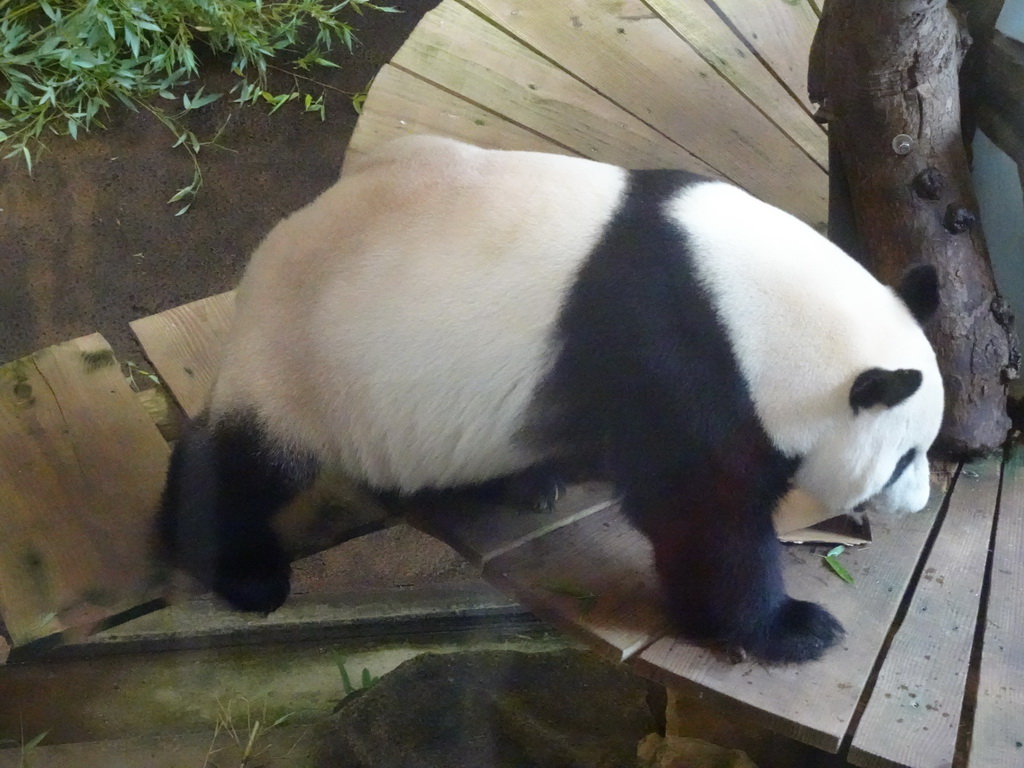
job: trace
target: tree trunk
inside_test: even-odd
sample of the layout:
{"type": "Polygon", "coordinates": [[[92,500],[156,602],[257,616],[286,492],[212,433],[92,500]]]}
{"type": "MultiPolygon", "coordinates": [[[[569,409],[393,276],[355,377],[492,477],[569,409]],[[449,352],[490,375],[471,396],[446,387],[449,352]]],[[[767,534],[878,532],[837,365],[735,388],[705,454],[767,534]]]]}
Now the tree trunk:
{"type": "MultiPolygon", "coordinates": [[[[925,329],[937,352],[946,388],[946,414],[936,448],[947,455],[962,457],[988,452],[1003,443],[1010,424],[1006,412],[1005,383],[1016,374],[1017,356],[1010,312],[997,291],[982,232],[961,132],[958,70],[968,41],[962,36],[956,19],[943,0],[827,0],[811,52],[809,82],[811,100],[820,104],[819,119],[828,122],[830,145],[841,161],[840,174],[844,174],[852,213],[834,211],[841,201],[830,202],[830,237],[861,250],[855,254],[881,281],[895,285],[910,264],[927,263],[937,267],[942,302],[937,316],[925,329]]],[[[832,179],[831,189],[842,189],[841,180],[832,179]]]]}

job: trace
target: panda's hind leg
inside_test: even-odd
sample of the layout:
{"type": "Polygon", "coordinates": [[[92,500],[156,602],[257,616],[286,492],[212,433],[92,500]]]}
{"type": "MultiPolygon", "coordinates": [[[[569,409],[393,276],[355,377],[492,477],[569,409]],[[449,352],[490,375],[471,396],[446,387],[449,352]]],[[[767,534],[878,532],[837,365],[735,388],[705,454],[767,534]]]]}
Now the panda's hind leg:
{"type": "Polygon", "coordinates": [[[274,610],[284,602],[290,590],[290,560],[271,524],[275,514],[302,490],[310,485],[317,474],[317,463],[310,457],[283,450],[269,441],[258,419],[250,411],[235,412],[211,424],[204,415],[191,423],[172,454],[158,521],[158,535],[164,555],[174,564],[192,573],[236,609],[264,613],[274,610]]]}

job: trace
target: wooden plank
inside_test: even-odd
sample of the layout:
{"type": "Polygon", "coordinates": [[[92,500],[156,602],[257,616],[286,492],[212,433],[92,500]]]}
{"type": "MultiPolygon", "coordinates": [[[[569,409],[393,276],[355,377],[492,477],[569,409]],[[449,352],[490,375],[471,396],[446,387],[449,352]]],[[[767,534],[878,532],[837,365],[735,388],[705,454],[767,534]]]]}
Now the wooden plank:
{"type": "Polygon", "coordinates": [[[810,46],[817,27],[819,16],[811,5],[805,2],[781,2],[777,0],[709,0],[735,27],[747,43],[796,97],[808,112],[814,111],[807,94],[807,76],[810,46]]]}
{"type": "Polygon", "coordinates": [[[587,482],[570,486],[551,512],[538,512],[500,507],[486,507],[478,503],[454,503],[443,500],[436,505],[418,506],[407,514],[408,523],[443,541],[472,563],[479,566],[519,545],[583,518],[613,504],[615,500],[614,491],[608,483],[587,482]]]}
{"type": "Polygon", "coordinates": [[[662,20],[637,0],[564,0],[555,4],[546,0],[462,0],[466,4],[689,151],[725,176],[771,203],[788,210],[813,225],[823,227],[827,213],[827,177],[820,167],[714,70],[662,20]]]}
{"type": "Polygon", "coordinates": [[[169,389],[187,416],[192,419],[202,410],[217,370],[223,344],[229,331],[234,309],[234,292],[227,292],[133,321],[130,325],[165,386],[169,389]]]}
{"type": "Polygon", "coordinates": [[[463,5],[446,1],[425,16],[391,62],[516,123],[520,124],[584,156],[632,168],[678,168],[714,175],[713,169],[611,101],[517,41],[463,5]]]}
{"type": "Polygon", "coordinates": [[[731,664],[711,652],[674,637],[661,638],[631,662],[638,673],[709,701],[784,735],[825,750],[836,752],[849,726],[859,700],[922,551],[944,497],[933,490],[932,499],[923,512],[894,519],[876,515],[872,519],[874,542],[861,549],[846,550],[841,559],[856,581],[848,585],[825,568],[821,556],[828,548],[785,547],[785,579],[791,596],[816,601],[827,607],[846,626],[847,638],[818,661],[786,667],[765,667],[753,662],[731,664]]]}
{"type": "Polygon", "coordinates": [[[945,519],[931,549],[906,614],[891,643],[851,745],[848,761],[857,766],[904,766],[920,768],[952,764],[972,648],[991,532],[1000,483],[1001,459],[995,458],[964,466],[951,497],[945,519]]]}
{"type": "Polygon", "coordinates": [[[443,135],[483,147],[568,154],[572,151],[434,85],[417,76],[391,65],[385,65],[377,75],[364,104],[363,110],[346,150],[346,160],[372,150],[380,144],[403,135],[420,133],[443,135]]]}
{"type": "Polygon", "coordinates": [[[828,167],[827,138],[821,126],[812,120],[806,82],[808,55],[817,19],[806,5],[798,8],[776,0],[746,0],[725,2],[718,0],[714,4],[730,16],[729,21],[746,36],[746,40],[738,38],[726,22],[707,1],[644,0],[656,12],[716,70],[770,119],[823,169],[828,167]],[[774,72],[765,67],[765,62],[773,67],[774,72]],[[792,88],[795,80],[800,80],[798,87],[792,88]],[[806,24],[808,15],[814,23],[806,24]],[[750,51],[756,51],[761,60],[750,51]]]}
{"type": "Polygon", "coordinates": [[[651,548],[645,537],[628,524],[615,503],[538,538],[531,539],[487,562],[484,567],[484,578],[508,591],[539,616],[571,634],[586,641],[599,652],[617,661],[629,658],[665,632],[666,621],[662,608],[651,548]]]}
{"type": "Polygon", "coordinates": [[[996,766],[1018,766],[1024,763],[1024,600],[1024,561],[1021,554],[1024,550],[1024,454],[1018,444],[1005,467],[991,567],[991,575],[980,665],[980,670],[968,764],[972,768],[988,768],[996,766]]]}
{"type": "Polygon", "coordinates": [[[14,648],[63,631],[71,635],[87,632],[108,618],[143,603],[153,596],[154,575],[150,571],[149,546],[152,518],[161,489],[169,448],[127,384],[107,343],[98,333],[43,350],[0,368],[0,531],[0,611],[14,648]]]}

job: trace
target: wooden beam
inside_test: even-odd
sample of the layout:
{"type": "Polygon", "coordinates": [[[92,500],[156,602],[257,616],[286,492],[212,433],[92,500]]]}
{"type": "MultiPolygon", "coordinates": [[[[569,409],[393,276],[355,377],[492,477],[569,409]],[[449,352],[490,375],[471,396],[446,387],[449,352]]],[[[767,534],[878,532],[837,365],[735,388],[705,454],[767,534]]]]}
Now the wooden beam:
{"type": "Polygon", "coordinates": [[[0,368],[0,594],[0,612],[13,648],[59,633],[86,633],[110,618],[156,597],[157,576],[148,557],[152,522],[168,454],[167,445],[129,387],[109,346],[98,333],[45,349],[0,368]]]}
{"type": "Polygon", "coordinates": [[[979,128],[1024,170],[1024,43],[997,31],[989,44],[981,71],[978,87],[977,117],[979,128]]]}

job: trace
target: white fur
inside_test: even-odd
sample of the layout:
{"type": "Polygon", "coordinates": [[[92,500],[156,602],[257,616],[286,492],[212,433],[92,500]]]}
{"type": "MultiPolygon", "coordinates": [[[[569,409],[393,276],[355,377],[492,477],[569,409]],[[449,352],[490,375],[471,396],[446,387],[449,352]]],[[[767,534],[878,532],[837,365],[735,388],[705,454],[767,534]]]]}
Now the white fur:
{"type": "Polygon", "coordinates": [[[888,511],[917,511],[927,502],[929,486],[926,452],[939,430],[943,405],[943,387],[932,348],[902,300],[838,248],[802,222],[729,184],[711,182],[691,187],[669,205],[669,212],[691,243],[701,281],[717,307],[754,398],[759,417],[776,447],[788,455],[805,456],[794,481],[831,509],[844,512],[880,493],[900,457],[911,447],[918,447],[918,456],[894,485],[874,501],[888,511]],[[888,369],[910,368],[922,371],[923,383],[918,393],[893,408],[876,407],[855,415],[849,405],[850,388],[858,374],[872,367],[888,369]]]}
{"type": "Polygon", "coordinates": [[[376,155],[354,164],[330,190],[277,226],[256,251],[240,286],[234,334],[212,399],[213,416],[255,402],[271,433],[283,443],[305,448],[376,486],[405,490],[479,481],[526,468],[538,460],[515,443],[525,410],[553,356],[549,345],[560,304],[581,262],[596,243],[623,193],[626,172],[611,166],[550,154],[491,152],[436,137],[411,137],[389,144],[376,155]]]}

